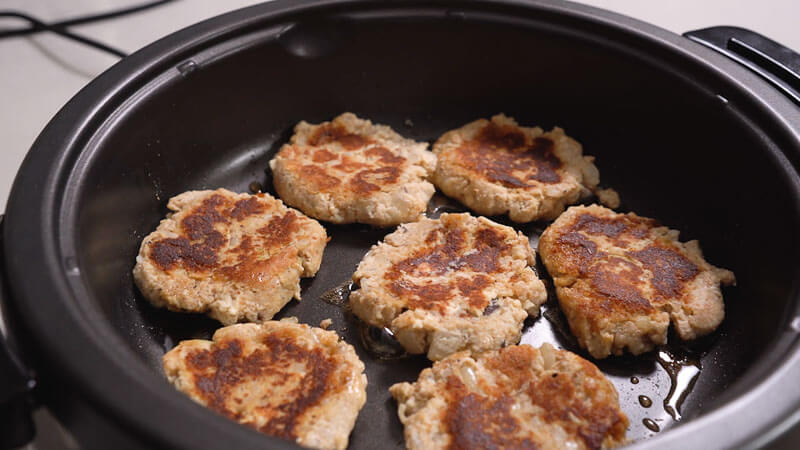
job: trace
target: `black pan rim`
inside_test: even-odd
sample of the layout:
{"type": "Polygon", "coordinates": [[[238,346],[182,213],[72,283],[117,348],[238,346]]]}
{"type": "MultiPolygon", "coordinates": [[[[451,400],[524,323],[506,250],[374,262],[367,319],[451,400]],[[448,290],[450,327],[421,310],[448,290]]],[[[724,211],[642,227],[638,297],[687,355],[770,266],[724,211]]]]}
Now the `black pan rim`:
{"type": "MultiPolygon", "coordinates": [[[[28,328],[35,331],[38,344],[101,410],[122,419],[125,427],[171,447],[203,447],[222,433],[238,447],[247,448],[269,444],[289,448],[288,443],[268,438],[226,420],[216,420],[214,414],[193,405],[133,358],[126,358],[128,347],[110,348],[107,343],[119,339],[108,323],[87,323],[93,312],[80,309],[64,266],[61,238],[71,234],[64,228],[64,188],[85,142],[123,101],[158,74],[205,48],[229,40],[244,31],[311,10],[336,9],[380,9],[411,10],[426,7],[440,12],[449,9],[479,10],[513,8],[542,12],[615,29],[636,39],[657,44],[680,59],[717,75],[745,94],[757,109],[768,115],[792,142],[800,142],[800,122],[797,108],[764,82],[732,62],[692,42],[648,24],[591,7],[564,2],[507,0],[494,2],[460,1],[432,7],[417,1],[324,0],[319,2],[281,0],[229,13],[172,34],[121,61],[82,90],[52,120],[33,145],[17,177],[8,204],[4,238],[7,246],[6,260],[13,298],[28,328]],[[113,389],[125,380],[125,389],[113,389]],[[58,318],[59,326],[53,326],[53,318],[58,318]],[[40,273],[35,280],[28,273],[40,273]]],[[[756,439],[755,432],[776,426],[779,432],[782,419],[796,409],[800,395],[788,395],[774,386],[800,377],[800,352],[793,351],[774,374],[741,398],[661,436],[638,443],[643,449],[674,445],[693,446],[685,437],[702,432],[703,441],[727,447],[756,439]]],[[[785,155],[782,164],[798,186],[797,155],[785,155]]],[[[787,331],[785,344],[795,350],[797,336],[787,331]]],[[[765,442],[771,435],[765,434],[755,442],[765,442]]]]}

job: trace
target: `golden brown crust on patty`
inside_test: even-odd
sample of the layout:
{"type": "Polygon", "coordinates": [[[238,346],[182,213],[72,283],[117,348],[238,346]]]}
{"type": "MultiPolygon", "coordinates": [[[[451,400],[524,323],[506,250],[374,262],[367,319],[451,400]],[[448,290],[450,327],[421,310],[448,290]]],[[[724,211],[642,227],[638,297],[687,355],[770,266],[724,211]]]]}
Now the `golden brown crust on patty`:
{"type": "Polygon", "coordinates": [[[157,229],[143,240],[133,273],[137,285],[147,299],[156,306],[178,311],[205,312],[227,325],[242,320],[254,321],[270,319],[293,297],[299,298],[299,280],[301,276],[313,276],[319,268],[327,237],[323,228],[315,221],[292,209],[285,207],[282,202],[266,194],[250,195],[219,189],[215,191],[190,191],[172,198],[167,205],[171,212],[159,225],[157,229]]]}
{"type": "Polygon", "coordinates": [[[669,323],[673,323],[678,334],[684,340],[692,339],[712,332],[724,318],[724,306],[719,284],[731,284],[736,281],[732,272],[712,266],[704,260],[697,241],[682,243],[678,241],[678,232],[658,225],[657,221],[632,214],[620,214],[597,205],[572,207],[559,217],[542,235],[539,242],[539,253],[554,281],[559,302],[579,343],[598,359],[613,353],[619,355],[626,349],[637,355],[666,343],[669,323]]]}
{"type": "Polygon", "coordinates": [[[534,262],[534,255],[526,237],[505,226],[466,214],[443,214],[439,219],[423,219],[419,222],[403,225],[370,250],[359,265],[353,279],[360,287],[350,295],[350,304],[355,314],[370,325],[390,328],[404,348],[411,353],[426,353],[434,361],[461,350],[485,351],[518,342],[524,318],[535,315],[546,298],[544,286],[530,267],[534,262]]]}
{"type": "Polygon", "coordinates": [[[527,345],[511,346],[474,357],[465,352],[455,354],[435,363],[432,368],[423,370],[415,383],[398,383],[389,389],[398,403],[398,414],[405,427],[406,447],[410,449],[474,449],[499,448],[544,449],[579,448],[594,449],[615,447],[624,443],[628,420],[619,407],[617,394],[613,386],[593,364],[570,352],[553,349],[548,343],[537,349],[527,345]]]}
{"type": "Polygon", "coordinates": [[[274,177],[275,188],[283,200],[313,217],[335,223],[359,222],[380,226],[388,226],[416,220],[424,211],[435,189],[427,180],[435,166],[435,156],[426,150],[427,144],[405,139],[387,126],[373,124],[350,113],[344,113],[332,121],[316,125],[299,122],[289,144],[284,145],[270,164],[274,177]]]}
{"type": "Polygon", "coordinates": [[[366,400],[366,378],[363,364],[358,358],[352,346],[339,339],[336,333],[285,320],[265,322],[261,324],[237,324],[217,330],[212,341],[198,340],[183,341],[163,357],[164,372],[173,385],[199,403],[231,419],[252,427],[266,434],[293,441],[307,447],[329,449],[345,449],[359,411],[366,400]]]}
{"type": "Polygon", "coordinates": [[[444,193],[457,199],[478,213],[488,215],[507,214],[514,222],[527,222],[539,219],[554,219],[569,205],[594,192],[614,207],[618,206],[619,198],[613,190],[597,190],[599,175],[591,156],[582,156],[581,145],[564,134],[560,127],[544,133],[540,128],[521,127],[512,118],[499,114],[489,120],[481,119],[446,133],[434,144],[433,150],[438,159],[433,181],[444,193]]]}

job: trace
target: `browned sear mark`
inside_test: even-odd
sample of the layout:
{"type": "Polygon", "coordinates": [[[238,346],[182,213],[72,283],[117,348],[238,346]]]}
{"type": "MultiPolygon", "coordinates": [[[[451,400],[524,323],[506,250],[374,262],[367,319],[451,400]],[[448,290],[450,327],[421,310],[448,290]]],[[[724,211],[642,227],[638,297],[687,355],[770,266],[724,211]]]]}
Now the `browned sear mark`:
{"type": "Polygon", "coordinates": [[[244,236],[237,246],[229,249],[234,261],[227,261],[220,258],[221,251],[228,242],[227,238],[215,228],[216,223],[230,226],[232,221],[241,221],[252,215],[264,213],[268,208],[255,196],[236,201],[233,205],[220,195],[214,195],[207,198],[180,221],[180,228],[185,235],[175,238],[160,239],[152,242],[149,256],[161,270],[168,271],[180,266],[186,270],[198,272],[208,272],[211,277],[238,281],[250,284],[262,284],[272,279],[278,273],[292,265],[297,256],[295,247],[290,245],[293,236],[300,228],[298,217],[292,210],[283,215],[272,217],[268,224],[259,229],[257,237],[244,236]],[[260,252],[253,252],[257,246],[260,252]]]}
{"type": "Polygon", "coordinates": [[[558,251],[575,264],[579,275],[584,275],[595,255],[597,251],[597,245],[579,232],[571,231],[557,238],[558,251]]]}
{"type": "MultiPolygon", "coordinates": [[[[626,426],[625,421],[615,409],[606,405],[594,406],[581,400],[581,396],[576,394],[574,382],[567,376],[559,376],[554,376],[541,377],[529,384],[527,392],[533,404],[540,406],[545,412],[545,420],[551,423],[560,423],[569,433],[580,437],[588,449],[601,449],[605,436],[609,434],[620,439],[624,434],[626,426]]],[[[583,364],[588,367],[588,362],[583,364]]]]}
{"type": "Polygon", "coordinates": [[[193,211],[182,220],[181,227],[188,237],[169,238],[156,241],[151,244],[150,257],[162,270],[168,271],[180,264],[190,270],[203,270],[215,267],[218,261],[217,252],[227,241],[225,237],[213,227],[217,223],[229,221],[220,214],[217,207],[225,204],[225,199],[217,194],[206,199],[193,211]]]}
{"type": "MultiPolygon", "coordinates": [[[[502,392],[512,393],[526,387],[525,392],[533,404],[542,408],[546,422],[559,424],[569,434],[579,436],[589,449],[600,449],[606,434],[618,440],[623,439],[627,426],[625,418],[615,409],[604,404],[600,406],[587,402],[586,395],[592,395],[588,392],[578,393],[572,377],[563,375],[555,371],[551,374],[531,378],[529,369],[533,364],[532,353],[521,347],[507,347],[486,362],[489,370],[498,370],[506,376],[500,379],[497,389],[502,392]]],[[[580,360],[583,376],[598,373],[597,369],[588,361],[580,360]]]]}
{"type": "Polygon", "coordinates": [[[337,169],[344,172],[355,172],[370,166],[361,162],[355,160],[345,155],[343,155],[340,163],[333,166],[333,168],[337,169]]]}
{"type": "Polygon", "coordinates": [[[614,301],[613,303],[605,301],[596,302],[594,305],[609,311],[616,305],[621,304],[629,311],[636,310],[646,312],[653,309],[651,304],[642,294],[640,287],[643,283],[643,270],[635,264],[622,258],[604,255],[602,259],[597,260],[588,271],[589,281],[593,289],[601,296],[614,301]]]}
{"type": "Polygon", "coordinates": [[[581,231],[591,235],[602,235],[610,238],[615,245],[622,247],[627,245],[624,238],[628,237],[636,239],[642,239],[646,237],[652,227],[658,226],[658,222],[654,219],[642,218],[638,217],[634,218],[627,216],[618,216],[613,218],[601,217],[586,213],[578,217],[575,222],[570,228],[570,230],[581,231]]]}
{"type": "Polygon", "coordinates": [[[480,130],[476,136],[475,141],[484,146],[494,148],[502,148],[510,150],[516,149],[525,146],[527,141],[524,133],[515,127],[511,126],[502,126],[490,121],[489,124],[480,130]]]}
{"type": "Polygon", "coordinates": [[[218,211],[218,207],[225,205],[226,201],[222,196],[216,194],[207,198],[188,215],[183,218],[181,225],[182,229],[187,233],[189,239],[193,241],[211,241],[211,246],[221,241],[221,235],[215,230],[214,225],[217,223],[225,223],[229,221],[218,211]]]}
{"type": "Polygon", "coordinates": [[[290,245],[293,235],[298,231],[299,227],[296,214],[292,211],[288,211],[285,215],[273,217],[268,224],[257,230],[259,234],[258,244],[259,248],[268,250],[266,258],[252,253],[253,245],[249,236],[245,236],[239,246],[231,251],[237,254],[237,263],[215,269],[215,276],[254,285],[260,285],[267,282],[294,264],[298,255],[295,247],[290,245]]]}
{"type": "Polygon", "coordinates": [[[300,226],[297,214],[293,211],[289,211],[282,216],[273,217],[268,224],[257,230],[263,238],[263,245],[271,248],[275,248],[287,245],[291,242],[292,235],[298,231],[300,226]]]}
{"type": "Polygon", "coordinates": [[[460,293],[468,299],[470,306],[482,311],[488,306],[490,300],[486,298],[483,292],[485,288],[489,286],[492,280],[486,275],[477,275],[470,279],[464,279],[455,284],[460,293]]]}
{"type": "Polygon", "coordinates": [[[445,414],[444,422],[452,439],[448,449],[455,450],[482,449],[500,449],[509,448],[525,450],[534,450],[538,447],[531,440],[514,436],[519,432],[520,426],[516,418],[512,417],[511,410],[514,400],[506,394],[495,398],[490,398],[468,391],[461,380],[451,375],[447,380],[447,390],[451,394],[445,414]]]}
{"type": "Polygon", "coordinates": [[[280,414],[258,429],[264,433],[285,438],[297,438],[294,428],[298,419],[309,408],[317,404],[329,389],[329,385],[337,385],[329,380],[335,368],[335,364],[318,349],[309,350],[296,346],[292,342],[269,336],[265,343],[272,353],[282,360],[291,360],[303,362],[308,371],[302,378],[299,384],[288,396],[294,400],[280,404],[276,409],[280,414]]]}
{"type": "Polygon", "coordinates": [[[337,159],[337,155],[333,153],[326,149],[319,149],[314,152],[312,156],[312,161],[316,163],[323,163],[337,159]]]}
{"type": "Polygon", "coordinates": [[[652,219],[626,216],[608,218],[582,213],[557,240],[558,251],[574,264],[580,276],[587,277],[590,285],[601,301],[596,306],[605,309],[613,307],[607,300],[613,300],[630,309],[646,312],[653,309],[652,300],[680,297],[686,284],[697,276],[699,268],[672,246],[657,242],[639,250],[624,252],[625,258],[598,251],[598,244],[587,236],[602,236],[608,238],[614,246],[625,249],[635,240],[646,239],[658,222],[652,219]],[[649,284],[653,286],[656,298],[645,298],[642,288],[649,284]],[[648,270],[651,275],[647,277],[643,269],[648,270]]]}
{"type": "Polygon", "coordinates": [[[642,263],[646,269],[650,270],[652,274],[652,283],[658,294],[664,297],[676,297],[680,295],[685,285],[699,274],[699,268],[687,258],[675,250],[666,246],[652,245],[639,251],[629,252],[629,255],[642,263]]]}
{"type": "Polygon", "coordinates": [[[249,216],[263,213],[267,208],[259,201],[257,197],[250,197],[246,199],[238,200],[229,214],[233,218],[240,221],[249,216]]]}
{"type": "Polygon", "coordinates": [[[554,154],[554,144],[552,140],[544,137],[536,137],[531,143],[527,143],[525,135],[513,127],[502,127],[491,122],[482,129],[473,140],[467,142],[456,150],[462,165],[481,174],[491,181],[499,183],[508,188],[526,188],[538,186],[536,182],[548,184],[561,182],[561,177],[558,172],[564,163],[554,154]]]}
{"type": "Polygon", "coordinates": [[[491,228],[485,228],[478,230],[471,246],[467,247],[467,237],[465,231],[457,228],[443,231],[437,228],[426,236],[425,242],[430,245],[441,240],[442,242],[429,248],[421,249],[390,267],[384,275],[391,292],[405,301],[410,308],[445,311],[447,302],[457,291],[468,300],[470,306],[481,312],[491,301],[482,293],[491,283],[491,278],[487,275],[498,271],[500,257],[511,247],[501,233],[491,228]],[[429,278],[444,275],[452,272],[452,281],[440,284],[427,283],[418,284],[408,281],[407,277],[429,278]],[[458,272],[463,272],[466,276],[457,276],[458,272]]]}
{"type": "Polygon", "coordinates": [[[377,146],[368,149],[365,153],[368,156],[373,157],[378,159],[378,161],[384,165],[390,166],[394,166],[402,164],[405,160],[405,158],[396,155],[392,152],[384,147],[377,146]]]}
{"type": "Polygon", "coordinates": [[[492,273],[498,271],[498,263],[502,252],[508,249],[509,245],[505,243],[505,239],[503,235],[495,229],[487,228],[483,228],[478,231],[473,245],[476,251],[462,256],[453,262],[453,267],[458,268],[465,267],[475,272],[484,273],[492,273]]]}
{"type": "Polygon", "coordinates": [[[246,259],[253,250],[252,239],[250,236],[244,236],[240,242],[232,251],[237,254],[237,259],[241,261],[242,260],[246,259]]]}
{"type": "Polygon", "coordinates": [[[335,142],[339,143],[344,148],[350,150],[355,150],[364,147],[372,142],[370,139],[350,132],[341,126],[328,123],[318,127],[308,141],[311,146],[320,146],[335,142]]]}
{"type": "Polygon", "coordinates": [[[266,377],[274,378],[278,384],[289,376],[288,368],[297,365],[303,366],[303,371],[295,387],[285,396],[291,400],[278,404],[258,408],[260,415],[268,420],[264,425],[245,423],[269,435],[293,440],[298,436],[295,428],[299,418],[310,408],[317,404],[333,384],[329,380],[335,368],[335,363],[318,348],[312,349],[297,345],[288,337],[269,335],[264,340],[265,349],[257,349],[245,355],[240,341],[232,340],[219,344],[211,350],[199,350],[187,356],[187,364],[192,373],[197,388],[196,392],[208,407],[235,420],[241,419],[241,415],[230,408],[228,401],[233,401],[233,391],[246,383],[257,382],[259,378],[266,377]]]}
{"type": "Polygon", "coordinates": [[[367,136],[357,134],[338,124],[329,123],[318,126],[307,141],[310,158],[314,164],[305,164],[297,170],[303,181],[307,181],[320,191],[336,192],[343,190],[355,195],[368,196],[389,188],[394,188],[400,178],[406,159],[367,136]],[[332,142],[340,145],[331,146],[332,142]]]}
{"type": "Polygon", "coordinates": [[[407,306],[411,309],[438,310],[441,314],[445,312],[447,300],[451,298],[453,289],[451,283],[437,284],[430,282],[423,284],[416,284],[400,280],[394,280],[389,285],[389,290],[398,297],[404,299],[407,306]]]}
{"type": "Polygon", "coordinates": [[[232,265],[221,267],[215,270],[214,276],[225,279],[237,281],[253,285],[261,285],[273,279],[284,270],[292,265],[294,260],[297,256],[297,250],[293,247],[285,247],[275,254],[264,259],[260,258],[250,258],[239,255],[238,262],[232,265]]]}
{"type": "Polygon", "coordinates": [[[170,238],[157,241],[152,244],[152,248],[150,254],[151,259],[163,270],[168,271],[176,267],[179,263],[188,269],[193,270],[201,270],[210,268],[215,266],[217,262],[216,248],[202,243],[193,244],[185,237],[178,238],[170,238]]]}
{"type": "MultiPolygon", "coordinates": [[[[466,233],[460,229],[449,229],[444,232],[444,242],[429,249],[420,249],[407,258],[398,262],[389,269],[384,276],[386,279],[393,280],[399,279],[404,273],[413,276],[437,276],[446,273],[449,268],[449,263],[457,258],[463,251],[466,240],[466,233]]],[[[435,234],[438,239],[442,232],[437,228],[427,238],[435,234]]]]}
{"type": "Polygon", "coordinates": [[[312,183],[321,191],[329,190],[336,187],[341,183],[339,179],[330,175],[323,169],[314,165],[305,165],[301,167],[301,172],[302,176],[312,183]]]}
{"type": "Polygon", "coordinates": [[[369,194],[381,190],[381,186],[387,186],[395,183],[399,177],[400,173],[399,169],[395,167],[380,167],[378,168],[362,170],[354,175],[350,182],[350,186],[355,193],[362,194],[369,194]]]}

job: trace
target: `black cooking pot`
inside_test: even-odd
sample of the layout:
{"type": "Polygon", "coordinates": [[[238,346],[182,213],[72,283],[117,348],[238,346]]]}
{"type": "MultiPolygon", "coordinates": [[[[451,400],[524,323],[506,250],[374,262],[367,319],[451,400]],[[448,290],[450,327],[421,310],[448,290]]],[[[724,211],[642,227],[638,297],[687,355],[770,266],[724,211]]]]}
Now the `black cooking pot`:
{"type": "MultiPolygon", "coordinates": [[[[8,204],[3,233],[7,315],[11,318],[9,344],[21,348],[39,380],[39,395],[86,448],[289,448],[290,443],[266,437],[205,410],[169,386],[161,373],[160,356],[182,338],[207,337],[219,325],[210,319],[155,310],[142,300],[130,277],[140,240],[164,217],[166,199],[185,190],[222,187],[244,192],[253,180],[271,187],[266,164],[299,120],[324,121],[346,110],[388,125],[416,140],[432,140],[444,131],[501,111],[526,124],[563,127],[596,157],[604,183],[620,191],[624,207],[683,231],[684,240],[699,238],[710,262],[735,271],[739,286],[726,290],[726,319],[714,335],[688,346],[703,367],[681,408],[681,422],[662,422],[661,434],[644,429],[641,419],[654,416],[670,385],[654,356],[607,359],[599,364],[616,385],[631,422],[629,434],[641,448],[760,446],[790,425],[800,406],[800,377],[798,273],[800,266],[800,109],[791,101],[798,98],[797,55],[741,30],[724,28],[681,37],[635,20],[582,5],[551,1],[457,1],[444,3],[323,0],[269,3],[233,12],[180,31],[122,60],[75,96],[38,137],[19,172],[8,204]],[[657,403],[647,410],[634,401],[644,391],[657,403]],[[690,40],[721,47],[741,65],[690,40]]],[[[415,379],[426,359],[379,360],[364,347],[359,328],[347,311],[320,300],[325,292],[348,279],[365,250],[391,230],[326,225],[332,238],[318,276],[303,284],[303,302],[292,302],[282,313],[315,324],[327,316],[367,363],[368,400],[351,437],[351,448],[402,448],[402,430],[386,388],[395,381],[415,379]]],[[[559,311],[551,302],[547,315],[527,323],[525,342],[547,340],[578,351],[567,335],[558,333],[559,311]]],[[[3,371],[4,424],[17,415],[32,384],[29,374],[3,371]]],[[[544,223],[520,227],[534,238],[544,223]]]]}

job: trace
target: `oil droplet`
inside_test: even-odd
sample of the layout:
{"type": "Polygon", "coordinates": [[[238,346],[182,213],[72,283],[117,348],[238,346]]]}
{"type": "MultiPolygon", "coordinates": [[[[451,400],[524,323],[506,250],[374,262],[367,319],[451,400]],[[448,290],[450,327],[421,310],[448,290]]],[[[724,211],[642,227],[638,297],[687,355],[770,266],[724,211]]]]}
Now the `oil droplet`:
{"type": "Polygon", "coordinates": [[[635,376],[633,376],[630,378],[630,382],[633,384],[637,384],[639,383],[639,379],[635,376]]]}
{"type": "Polygon", "coordinates": [[[438,218],[443,213],[456,213],[465,212],[464,208],[445,196],[437,193],[431,199],[427,207],[426,217],[434,219],[438,218]]]}
{"type": "Polygon", "coordinates": [[[648,397],[644,395],[640,395],[638,398],[639,402],[643,407],[648,408],[652,406],[652,400],[648,397]]]}
{"type": "Polygon", "coordinates": [[[399,359],[408,355],[404,349],[395,338],[391,330],[387,328],[379,328],[370,326],[364,322],[359,322],[359,333],[363,344],[372,357],[384,360],[388,360],[399,359]]]}
{"type": "Polygon", "coordinates": [[[690,393],[696,382],[701,370],[700,361],[687,355],[674,355],[664,350],[660,350],[657,355],[657,359],[659,363],[669,375],[671,382],[670,390],[663,402],[664,410],[676,421],[681,419],[680,408],[687,395],[690,393]]]}
{"type": "Polygon", "coordinates": [[[351,281],[347,281],[323,293],[320,297],[321,300],[338,307],[345,307],[348,305],[349,295],[353,289],[354,285],[351,281]]]}
{"type": "Polygon", "coordinates": [[[257,193],[262,192],[263,187],[261,183],[257,181],[255,181],[249,184],[249,189],[253,194],[257,193]]]}
{"type": "Polygon", "coordinates": [[[654,432],[658,432],[660,431],[660,427],[651,419],[647,418],[644,418],[642,422],[648,429],[654,432]]]}

